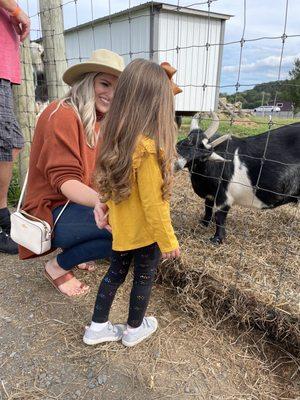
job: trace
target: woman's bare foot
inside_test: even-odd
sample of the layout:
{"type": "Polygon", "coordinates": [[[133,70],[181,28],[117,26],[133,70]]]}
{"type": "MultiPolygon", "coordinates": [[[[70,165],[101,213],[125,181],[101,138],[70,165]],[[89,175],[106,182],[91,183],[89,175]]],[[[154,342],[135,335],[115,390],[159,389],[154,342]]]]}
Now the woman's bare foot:
{"type": "Polygon", "coordinates": [[[77,265],[78,269],[83,270],[89,272],[93,272],[97,269],[96,268],[94,263],[82,263],[77,265]]]}
{"type": "MultiPolygon", "coordinates": [[[[65,282],[58,286],[59,291],[60,291],[64,294],[71,297],[75,296],[82,295],[88,292],[89,288],[90,287],[86,285],[82,285],[82,283],[75,277],[69,280],[70,281],[65,282]]],[[[46,263],[45,269],[49,276],[54,280],[66,274],[68,272],[67,271],[61,268],[58,264],[56,258],[53,258],[46,263]]]]}

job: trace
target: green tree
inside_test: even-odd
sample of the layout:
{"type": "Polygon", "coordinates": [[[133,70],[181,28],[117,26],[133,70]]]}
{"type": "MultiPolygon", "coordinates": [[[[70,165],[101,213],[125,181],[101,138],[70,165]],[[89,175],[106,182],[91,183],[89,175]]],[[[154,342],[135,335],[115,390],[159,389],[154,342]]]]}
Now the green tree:
{"type": "Polygon", "coordinates": [[[298,58],[296,58],[294,62],[294,67],[290,72],[289,70],[289,75],[291,78],[292,79],[300,79],[300,59],[298,58]]]}
{"type": "Polygon", "coordinates": [[[233,103],[236,101],[241,101],[243,105],[243,108],[247,108],[252,109],[261,105],[266,105],[270,102],[272,103],[276,97],[277,101],[284,100],[292,102],[294,107],[294,113],[299,112],[300,110],[300,58],[296,58],[293,67],[289,73],[289,79],[285,80],[275,81],[257,84],[251,89],[229,95],[224,93],[220,96],[226,97],[229,102],[233,103]]]}
{"type": "Polygon", "coordinates": [[[286,100],[292,101],[294,108],[294,113],[297,113],[300,109],[300,59],[296,58],[294,62],[294,64],[293,68],[289,73],[290,79],[286,81],[287,85],[283,89],[283,98],[286,100]]]}

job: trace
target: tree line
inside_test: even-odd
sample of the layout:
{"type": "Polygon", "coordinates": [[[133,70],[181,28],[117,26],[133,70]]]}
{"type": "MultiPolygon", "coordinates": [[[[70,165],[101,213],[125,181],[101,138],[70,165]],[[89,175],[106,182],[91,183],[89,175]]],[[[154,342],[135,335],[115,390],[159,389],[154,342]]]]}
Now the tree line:
{"type": "Polygon", "coordinates": [[[295,113],[300,111],[300,58],[296,58],[293,67],[289,72],[289,78],[285,80],[267,82],[255,85],[252,89],[230,95],[226,93],[220,93],[220,97],[226,97],[229,102],[233,103],[236,101],[242,102],[242,107],[245,109],[250,109],[273,102],[275,98],[279,101],[288,101],[292,102],[294,109],[294,113],[295,113]]]}

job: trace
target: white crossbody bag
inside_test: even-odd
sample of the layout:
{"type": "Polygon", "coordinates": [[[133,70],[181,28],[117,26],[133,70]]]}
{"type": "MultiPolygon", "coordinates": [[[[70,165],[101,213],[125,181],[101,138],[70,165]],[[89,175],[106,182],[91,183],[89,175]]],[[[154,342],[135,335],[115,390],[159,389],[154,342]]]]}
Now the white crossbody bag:
{"type": "Polygon", "coordinates": [[[38,255],[45,253],[51,249],[51,239],[53,230],[60,217],[67,206],[69,202],[69,200],[65,205],[60,212],[55,221],[52,230],[49,223],[31,215],[21,209],[21,206],[27,184],[28,176],[28,172],[27,172],[21,193],[16,212],[11,214],[11,230],[10,235],[13,241],[38,255]]]}

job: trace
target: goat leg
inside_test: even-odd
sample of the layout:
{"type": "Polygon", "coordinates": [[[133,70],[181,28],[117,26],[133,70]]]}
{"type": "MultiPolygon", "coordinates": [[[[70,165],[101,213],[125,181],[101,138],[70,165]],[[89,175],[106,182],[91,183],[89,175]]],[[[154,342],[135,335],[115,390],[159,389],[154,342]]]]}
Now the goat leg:
{"type": "Polygon", "coordinates": [[[230,209],[230,207],[228,206],[224,206],[219,209],[219,210],[215,212],[216,230],[215,235],[209,240],[214,244],[221,244],[225,238],[226,234],[225,226],[227,215],[230,209]]]}
{"type": "Polygon", "coordinates": [[[213,212],[214,200],[213,200],[206,198],[205,201],[205,214],[202,220],[201,219],[202,226],[203,224],[206,228],[209,225],[212,219],[213,212]]]}

